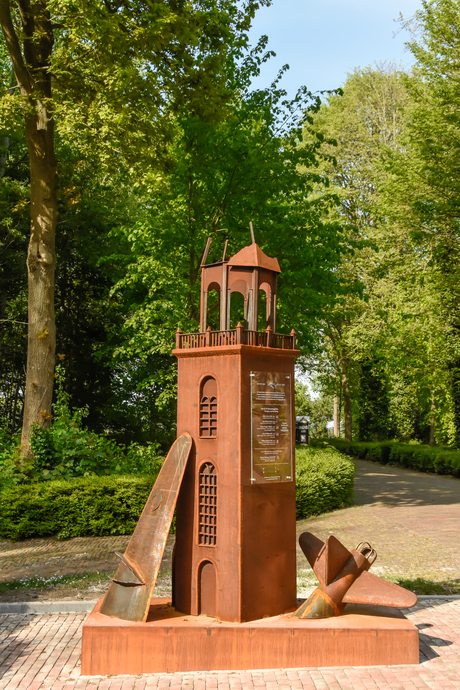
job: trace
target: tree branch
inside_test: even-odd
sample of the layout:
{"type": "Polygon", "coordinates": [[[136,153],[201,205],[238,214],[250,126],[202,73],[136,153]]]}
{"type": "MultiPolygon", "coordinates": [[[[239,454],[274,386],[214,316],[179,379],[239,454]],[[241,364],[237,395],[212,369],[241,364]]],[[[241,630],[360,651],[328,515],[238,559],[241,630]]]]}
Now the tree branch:
{"type": "Polygon", "coordinates": [[[24,96],[25,95],[30,95],[32,91],[32,84],[28,70],[24,62],[18,38],[15,31],[11,16],[10,0],[0,0],[0,23],[5,39],[6,44],[11,58],[15,74],[24,96]]]}

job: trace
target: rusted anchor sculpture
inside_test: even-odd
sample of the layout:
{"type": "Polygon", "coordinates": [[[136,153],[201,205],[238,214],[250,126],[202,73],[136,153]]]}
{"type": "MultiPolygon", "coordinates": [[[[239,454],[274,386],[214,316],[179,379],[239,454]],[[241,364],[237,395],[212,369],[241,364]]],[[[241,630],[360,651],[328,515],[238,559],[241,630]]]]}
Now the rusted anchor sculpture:
{"type": "Polygon", "coordinates": [[[331,534],[325,543],[309,532],[305,532],[298,538],[301,548],[319,580],[320,584],[292,616],[313,619],[332,617],[340,615],[347,603],[368,604],[399,608],[409,608],[417,604],[417,595],[399,586],[367,572],[377,557],[376,551],[366,542],[361,542],[356,548],[349,551],[331,534]]]}
{"type": "Polygon", "coordinates": [[[146,621],[152,596],[170,528],[179,491],[192,444],[192,437],[185,432],[173,444],[159,474],[124,554],[116,554],[120,559],[120,563],[100,609],[100,613],[130,621],[146,621]]]}

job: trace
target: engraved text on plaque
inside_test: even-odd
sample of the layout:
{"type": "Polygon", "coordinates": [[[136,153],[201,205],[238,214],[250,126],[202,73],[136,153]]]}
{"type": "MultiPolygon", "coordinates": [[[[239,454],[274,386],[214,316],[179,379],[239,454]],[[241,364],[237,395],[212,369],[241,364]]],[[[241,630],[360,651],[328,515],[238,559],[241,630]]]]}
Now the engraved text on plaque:
{"type": "Polygon", "coordinates": [[[251,483],[257,483],[293,481],[292,458],[291,376],[277,372],[256,372],[251,372],[251,413],[252,448],[251,483]]]}

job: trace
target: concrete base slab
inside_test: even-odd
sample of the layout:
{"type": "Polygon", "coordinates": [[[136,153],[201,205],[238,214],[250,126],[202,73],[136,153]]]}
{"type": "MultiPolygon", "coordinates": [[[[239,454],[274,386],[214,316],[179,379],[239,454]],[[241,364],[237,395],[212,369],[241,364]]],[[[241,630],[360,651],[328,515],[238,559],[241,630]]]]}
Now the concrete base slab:
{"type": "Polygon", "coordinates": [[[340,617],[322,620],[300,620],[289,615],[283,615],[245,623],[229,623],[203,616],[187,616],[175,611],[167,598],[153,599],[148,619],[145,623],[131,622],[105,616],[99,613],[100,600],[83,626],[82,657],[82,675],[111,675],[216,670],[243,670],[277,668],[386,665],[419,663],[419,637],[417,628],[399,612],[393,609],[348,605],[340,617]]]}

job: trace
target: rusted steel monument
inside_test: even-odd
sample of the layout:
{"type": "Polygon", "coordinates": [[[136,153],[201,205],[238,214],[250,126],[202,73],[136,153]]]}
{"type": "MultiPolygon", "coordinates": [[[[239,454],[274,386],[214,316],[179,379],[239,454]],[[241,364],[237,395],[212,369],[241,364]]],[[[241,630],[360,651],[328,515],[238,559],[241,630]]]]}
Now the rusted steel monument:
{"type": "Polygon", "coordinates": [[[96,606],[83,628],[82,673],[87,675],[281,667],[417,663],[418,659],[418,630],[397,611],[382,606],[413,607],[416,596],[367,572],[377,554],[367,543],[349,551],[331,535],[326,544],[307,532],[300,536],[300,544],[321,584],[299,608],[296,596],[296,545],[294,439],[294,362],[297,355],[295,334],[276,334],[276,301],[279,261],[267,256],[255,243],[251,225],[252,243],[227,260],[226,249],[220,261],[206,264],[210,243],[209,239],[202,262],[200,333],[176,334],[175,354],[178,360],[178,437],[164,464],[106,596],[96,606]],[[174,551],[172,599],[151,598],[174,510],[176,514],[176,543],[174,551]],[[208,327],[212,291],[219,324],[218,331],[208,327]],[[235,320],[235,298],[240,300],[241,312],[235,320]]]}
{"type": "Polygon", "coordinates": [[[175,354],[178,359],[178,435],[187,431],[195,441],[177,504],[173,604],[180,611],[195,615],[204,614],[228,621],[249,621],[294,610],[296,605],[295,502],[293,416],[295,337],[275,334],[277,277],[280,272],[278,261],[265,255],[253,242],[230,259],[203,266],[201,289],[201,334],[177,334],[175,354]],[[211,289],[218,293],[220,331],[207,330],[207,302],[211,289]],[[234,330],[230,329],[230,312],[235,292],[244,296],[244,312],[234,330]],[[263,292],[265,313],[260,314],[259,296],[263,292]],[[258,331],[258,320],[263,322],[263,330],[258,331]]]}

